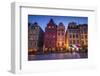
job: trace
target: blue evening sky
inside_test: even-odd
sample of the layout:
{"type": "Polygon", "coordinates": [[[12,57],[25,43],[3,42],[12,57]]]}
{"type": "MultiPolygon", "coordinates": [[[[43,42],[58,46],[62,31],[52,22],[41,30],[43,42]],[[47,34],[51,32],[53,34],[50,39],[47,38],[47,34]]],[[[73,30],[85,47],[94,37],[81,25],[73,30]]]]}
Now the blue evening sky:
{"type": "Polygon", "coordinates": [[[45,28],[50,20],[52,18],[57,25],[61,22],[63,23],[66,29],[67,29],[68,23],[72,22],[76,22],[78,24],[88,24],[88,17],[83,17],[69,16],[54,16],[40,15],[28,15],[28,22],[32,23],[37,22],[40,27],[44,30],[45,30],[45,28]]]}

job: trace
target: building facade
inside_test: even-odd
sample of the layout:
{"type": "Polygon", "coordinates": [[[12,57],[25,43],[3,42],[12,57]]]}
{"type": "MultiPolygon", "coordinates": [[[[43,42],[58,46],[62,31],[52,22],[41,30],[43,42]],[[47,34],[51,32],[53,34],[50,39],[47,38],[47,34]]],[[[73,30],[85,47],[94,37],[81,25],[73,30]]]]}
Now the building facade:
{"type": "Polygon", "coordinates": [[[87,24],[78,25],[80,26],[80,42],[81,46],[86,46],[87,48],[88,44],[88,28],[87,24]]]}
{"type": "Polygon", "coordinates": [[[52,52],[56,51],[56,47],[57,35],[57,26],[54,22],[53,19],[50,19],[50,20],[45,29],[44,43],[44,52],[52,52]]]}
{"type": "Polygon", "coordinates": [[[68,25],[66,32],[65,31],[65,27],[63,23],[61,21],[58,26],[54,23],[53,19],[50,19],[50,20],[45,28],[45,33],[38,24],[37,22],[36,24],[36,22],[32,24],[33,23],[28,23],[28,53],[31,54],[39,53],[40,54],[44,52],[48,52],[46,53],[53,52],[62,52],[67,50],[67,49],[69,50],[72,46],[83,47],[87,48],[88,46],[88,25],[86,24],[80,24],[78,25],[74,22],[70,22],[68,25]]]}
{"type": "Polygon", "coordinates": [[[43,31],[37,23],[36,22],[33,24],[29,24],[28,29],[28,49],[29,53],[33,53],[42,52],[43,50],[43,46],[44,36],[44,32],[43,31]]]}
{"type": "Polygon", "coordinates": [[[88,46],[88,40],[87,35],[88,37],[88,31],[87,33],[88,29],[88,28],[87,24],[80,24],[78,25],[74,22],[72,22],[68,24],[68,27],[66,31],[66,36],[65,34],[66,38],[66,41],[65,39],[67,49],[68,49],[72,46],[83,47],[84,46],[88,46]]]}
{"type": "Polygon", "coordinates": [[[65,48],[65,25],[64,27],[63,23],[59,23],[59,25],[57,27],[57,51],[61,51],[65,50],[66,46],[65,48]]]}
{"type": "Polygon", "coordinates": [[[72,45],[74,45],[80,46],[80,31],[79,26],[74,22],[72,22],[68,24],[68,27],[66,33],[66,42],[67,46],[65,46],[69,49],[72,45]]]}

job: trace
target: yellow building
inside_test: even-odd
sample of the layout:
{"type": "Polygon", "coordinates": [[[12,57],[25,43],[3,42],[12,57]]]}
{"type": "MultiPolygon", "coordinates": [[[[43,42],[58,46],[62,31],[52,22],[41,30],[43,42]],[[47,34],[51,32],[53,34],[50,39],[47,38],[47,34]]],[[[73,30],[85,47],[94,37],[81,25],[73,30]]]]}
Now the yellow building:
{"type": "Polygon", "coordinates": [[[67,45],[66,44],[67,49],[72,45],[80,45],[80,37],[79,26],[77,26],[75,22],[72,22],[68,24],[68,27],[66,33],[66,43],[67,45]]]}
{"type": "Polygon", "coordinates": [[[80,44],[83,46],[88,46],[88,29],[87,24],[82,24],[84,25],[80,25],[80,44]]]}
{"type": "Polygon", "coordinates": [[[65,48],[65,25],[64,27],[63,23],[59,23],[59,25],[57,27],[57,50],[59,51],[63,51],[65,48]]]}
{"type": "Polygon", "coordinates": [[[74,22],[70,22],[72,23],[69,23],[67,28],[65,37],[67,38],[65,40],[66,44],[66,48],[69,49],[71,45],[72,46],[73,45],[83,47],[83,46],[87,46],[88,44],[88,40],[87,35],[88,37],[88,31],[87,33],[88,29],[87,24],[84,24],[78,25],[74,22]]]}

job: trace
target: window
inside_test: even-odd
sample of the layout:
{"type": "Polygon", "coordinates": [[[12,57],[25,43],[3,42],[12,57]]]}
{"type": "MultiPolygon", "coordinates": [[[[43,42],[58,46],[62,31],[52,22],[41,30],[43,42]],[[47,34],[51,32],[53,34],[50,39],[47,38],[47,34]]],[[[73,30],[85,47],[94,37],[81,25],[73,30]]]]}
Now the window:
{"type": "Polygon", "coordinates": [[[54,38],[55,38],[54,34],[53,37],[54,38]]]}
{"type": "Polygon", "coordinates": [[[35,28],[36,27],[32,27],[33,31],[35,28]]]}
{"type": "Polygon", "coordinates": [[[48,28],[51,28],[51,26],[48,26],[48,28]]]}
{"type": "Polygon", "coordinates": [[[35,41],[33,46],[37,46],[36,42],[35,41]]]}
{"type": "Polygon", "coordinates": [[[73,38],[75,38],[75,35],[73,33],[73,38]]]}
{"type": "Polygon", "coordinates": [[[84,41],[82,39],[81,44],[84,45],[84,41]]]}
{"type": "Polygon", "coordinates": [[[65,29],[62,29],[62,33],[64,30],[65,29]]]}
{"type": "Polygon", "coordinates": [[[69,40],[69,43],[72,44],[72,40],[69,40]]]}
{"type": "Polygon", "coordinates": [[[85,38],[87,38],[87,35],[85,35],[85,38]]]}
{"type": "Polygon", "coordinates": [[[64,43],[62,43],[62,46],[64,46],[64,43]]]}
{"type": "Polygon", "coordinates": [[[77,44],[79,44],[79,40],[77,40],[77,44]]]}
{"type": "Polygon", "coordinates": [[[59,47],[59,42],[58,45],[59,47]]]}
{"type": "Polygon", "coordinates": [[[73,40],[73,44],[75,44],[75,40],[73,40]]]}
{"type": "Polygon", "coordinates": [[[76,34],[76,38],[78,38],[78,34],[76,34]]]}
{"type": "Polygon", "coordinates": [[[64,35],[64,33],[61,34],[64,35]]]}
{"type": "Polygon", "coordinates": [[[72,33],[75,33],[75,30],[72,30],[72,33]]]}
{"type": "Polygon", "coordinates": [[[49,45],[51,45],[51,41],[47,41],[49,42],[49,45]]]}
{"type": "Polygon", "coordinates": [[[59,28],[58,31],[60,31],[59,28]]]}
{"type": "Polygon", "coordinates": [[[83,29],[83,33],[87,33],[87,30],[85,29],[83,29]]]}
{"type": "Polygon", "coordinates": [[[35,27],[36,30],[38,30],[38,27],[35,27]]]}
{"type": "Polygon", "coordinates": [[[70,38],[72,38],[72,35],[70,33],[70,38]]]}
{"type": "Polygon", "coordinates": [[[88,42],[86,39],[86,44],[88,42]]]}
{"type": "Polygon", "coordinates": [[[79,31],[82,33],[83,33],[83,30],[79,31]]]}
{"type": "Polygon", "coordinates": [[[71,30],[68,31],[71,33],[71,30]]]}
{"type": "Polygon", "coordinates": [[[81,35],[82,40],[83,39],[83,35],[81,35]]]}
{"type": "Polygon", "coordinates": [[[57,34],[60,35],[60,33],[57,34]]]}

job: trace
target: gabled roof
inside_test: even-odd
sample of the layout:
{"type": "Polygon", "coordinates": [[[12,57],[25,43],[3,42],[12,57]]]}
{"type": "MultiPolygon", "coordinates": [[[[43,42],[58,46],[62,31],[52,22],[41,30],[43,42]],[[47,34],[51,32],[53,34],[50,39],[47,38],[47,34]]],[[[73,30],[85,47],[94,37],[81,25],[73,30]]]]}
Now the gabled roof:
{"type": "Polygon", "coordinates": [[[48,24],[46,25],[50,25],[57,26],[52,18],[51,18],[48,24]]]}

